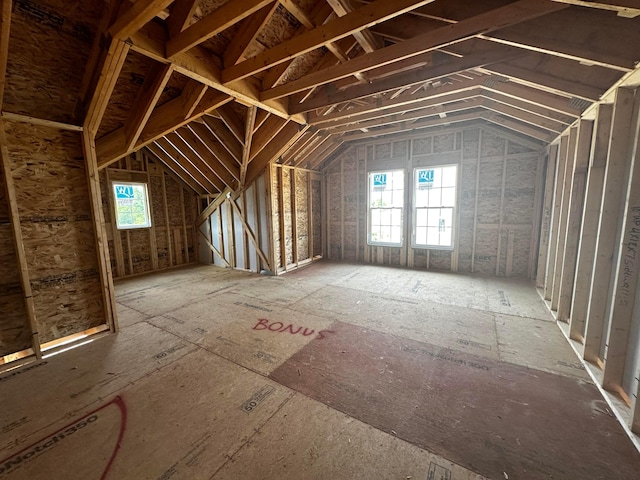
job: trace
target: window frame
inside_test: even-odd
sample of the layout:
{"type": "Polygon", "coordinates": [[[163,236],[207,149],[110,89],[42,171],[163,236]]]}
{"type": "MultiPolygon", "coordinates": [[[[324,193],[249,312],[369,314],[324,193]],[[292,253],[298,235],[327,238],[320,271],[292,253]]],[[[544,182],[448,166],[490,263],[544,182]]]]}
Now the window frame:
{"type": "Polygon", "coordinates": [[[120,181],[113,180],[111,183],[112,185],[112,192],[114,204],[113,212],[114,216],[115,224],[117,230],[121,230],[144,229],[152,227],[152,223],[151,206],[149,200],[149,187],[148,183],[144,182],[120,181]],[[144,190],[144,212],[146,221],[144,225],[121,225],[119,217],[118,210],[117,186],[142,186],[144,190]]]}
{"type": "MultiPolygon", "coordinates": [[[[407,178],[406,169],[402,168],[391,168],[387,169],[379,169],[367,171],[367,224],[366,237],[367,245],[381,247],[391,247],[400,248],[404,247],[406,228],[406,210],[407,206],[406,191],[406,182],[407,178]],[[401,235],[399,243],[389,242],[378,242],[371,239],[372,232],[371,197],[371,176],[377,174],[392,174],[396,172],[402,172],[402,201],[400,226],[401,228],[401,235]]],[[[399,207],[390,207],[394,209],[399,207]]]]}
{"type": "MultiPolygon", "coordinates": [[[[460,172],[459,163],[444,163],[442,164],[433,164],[414,166],[412,174],[412,203],[411,207],[412,211],[411,240],[411,247],[415,249],[432,250],[453,251],[456,246],[456,237],[457,213],[459,201],[459,196],[460,172]],[[418,171],[432,169],[445,168],[448,167],[456,167],[456,172],[455,176],[456,180],[455,185],[454,205],[451,207],[448,206],[444,207],[426,207],[418,206],[416,197],[418,189],[418,171]],[[417,232],[417,215],[418,209],[429,209],[431,208],[452,208],[451,245],[443,245],[419,244],[416,242],[417,232]]],[[[438,188],[446,188],[444,187],[435,187],[438,188]]]]}

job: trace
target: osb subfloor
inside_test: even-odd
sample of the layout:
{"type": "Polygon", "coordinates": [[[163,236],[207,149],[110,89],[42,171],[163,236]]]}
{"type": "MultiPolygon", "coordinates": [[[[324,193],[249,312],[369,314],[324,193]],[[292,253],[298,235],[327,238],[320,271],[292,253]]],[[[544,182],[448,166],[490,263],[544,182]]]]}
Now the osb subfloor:
{"type": "Polygon", "coordinates": [[[640,457],[602,399],[529,282],[370,266],[322,262],[280,277],[268,277],[203,265],[120,282],[116,286],[121,332],[50,358],[29,368],[0,375],[0,479],[148,479],[281,480],[402,479],[427,480],[524,479],[589,480],[639,478],[640,457]]]}

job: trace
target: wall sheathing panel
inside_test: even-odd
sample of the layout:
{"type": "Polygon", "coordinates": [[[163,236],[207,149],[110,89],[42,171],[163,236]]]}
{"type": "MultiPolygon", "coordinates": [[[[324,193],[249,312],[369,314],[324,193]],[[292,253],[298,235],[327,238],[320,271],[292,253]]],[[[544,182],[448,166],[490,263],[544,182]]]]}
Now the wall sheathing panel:
{"type": "Polygon", "coordinates": [[[352,146],[331,161],[325,169],[328,215],[328,257],[334,258],[428,269],[474,272],[490,275],[528,277],[535,271],[531,249],[539,214],[536,210],[539,170],[544,167],[540,161],[541,149],[537,144],[490,127],[478,126],[464,129],[443,131],[435,134],[424,133],[386,141],[380,140],[352,146]],[[373,246],[367,244],[367,172],[389,169],[403,169],[410,174],[416,166],[457,164],[459,173],[455,245],[454,250],[420,249],[409,247],[411,239],[411,205],[413,201],[412,185],[406,185],[404,242],[402,247],[373,246]]]}
{"type": "Polygon", "coordinates": [[[195,193],[183,184],[161,166],[142,154],[131,154],[99,172],[102,191],[102,204],[114,279],[155,271],[159,271],[196,260],[196,247],[194,241],[194,220],[197,197],[195,193]],[[117,230],[115,220],[112,182],[118,181],[147,183],[147,188],[151,219],[151,228],[117,230]]]}
{"type": "Polygon", "coordinates": [[[19,123],[5,123],[10,168],[14,183],[27,269],[32,290],[36,326],[40,342],[45,343],[106,324],[105,311],[88,186],[80,133],[19,123]]]}
{"type": "Polygon", "coordinates": [[[18,263],[13,236],[11,218],[5,188],[4,170],[0,163],[0,311],[2,311],[2,317],[0,321],[0,357],[22,351],[31,347],[31,330],[25,309],[24,296],[19,276],[18,263]]]}

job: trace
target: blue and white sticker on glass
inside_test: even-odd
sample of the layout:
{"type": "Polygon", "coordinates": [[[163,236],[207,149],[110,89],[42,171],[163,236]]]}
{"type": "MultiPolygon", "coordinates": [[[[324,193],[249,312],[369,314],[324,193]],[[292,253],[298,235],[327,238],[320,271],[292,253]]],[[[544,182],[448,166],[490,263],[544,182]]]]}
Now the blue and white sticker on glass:
{"type": "Polygon", "coordinates": [[[119,199],[133,199],[134,197],[134,190],[132,185],[118,185],[115,187],[116,191],[116,198],[119,199]]]}
{"type": "Polygon", "coordinates": [[[379,174],[374,174],[373,177],[373,186],[376,187],[385,187],[387,183],[387,174],[385,173],[381,173],[379,174]]]}
{"type": "Polygon", "coordinates": [[[418,184],[419,186],[428,185],[432,185],[434,181],[434,172],[436,172],[432,169],[428,169],[424,170],[418,170],[418,184]]]}

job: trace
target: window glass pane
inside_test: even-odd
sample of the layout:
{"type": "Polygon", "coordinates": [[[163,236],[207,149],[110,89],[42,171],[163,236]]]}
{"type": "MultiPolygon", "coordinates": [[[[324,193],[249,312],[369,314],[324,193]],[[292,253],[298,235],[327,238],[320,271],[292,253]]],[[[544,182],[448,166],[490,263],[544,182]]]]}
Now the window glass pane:
{"type": "Polygon", "coordinates": [[[416,226],[426,226],[427,224],[427,214],[428,210],[423,208],[419,208],[416,212],[416,226]]]}
{"type": "Polygon", "coordinates": [[[455,187],[448,187],[442,189],[442,205],[445,206],[454,206],[455,204],[455,197],[456,193],[455,191],[455,187]]]}
{"type": "Polygon", "coordinates": [[[145,228],[151,226],[148,203],[147,188],[146,184],[134,183],[113,183],[113,191],[115,199],[116,219],[117,228],[121,229],[136,228],[145,228]]]}
{"type": "Polygon", "coordinates": [[[442,168],[442,187],[455,187],[457,178],[457,167],[452,166],[442,168]]]}
{"type": "Polygon", "coordinates": [[[452,229],[450,228],[446,228],[444,232],[440,232],[440,246],[450,246],[452,243],[452,229]]]}
{"type": "Polygon", "coordinates": [[[429,191],[428,204],[429,207],[437,207],[441,206],[442,202],[441,203],[442,189],[440,188],[436,188],[434,187],[429,191]]]}
{"type": "Polygon", "coordinates": [[[425,242],[429,245],[439,245],[439,235],[438,228],[436,227],[428,227],[427,230],[427,242],[425,242]]]}
{"type": "Polygon", "coordinates": [[[402,244],[404,196],[404,189],[405,173],[401,170],[396,171],[369,172],[369,239],[370,243],[391,244],[402,244]]]}
{"type": "Polygon", "coordinates": [[[435,247],[453,247],[453,222],[455,215],[454,209],[456,205],[457,195],[457,165],[448,166],[422,167],[414,170],[414,195],[415,221],[413,238],[416,246],[435,247]]]}

